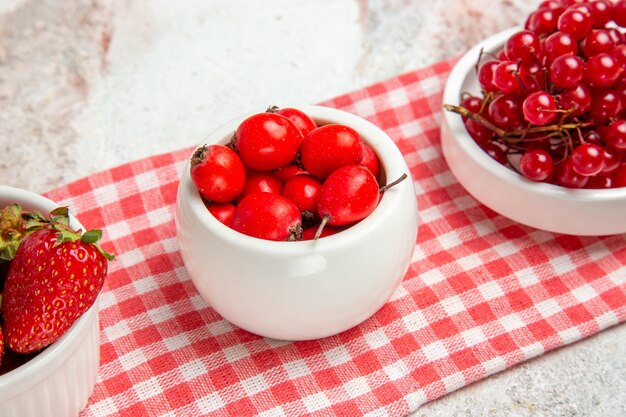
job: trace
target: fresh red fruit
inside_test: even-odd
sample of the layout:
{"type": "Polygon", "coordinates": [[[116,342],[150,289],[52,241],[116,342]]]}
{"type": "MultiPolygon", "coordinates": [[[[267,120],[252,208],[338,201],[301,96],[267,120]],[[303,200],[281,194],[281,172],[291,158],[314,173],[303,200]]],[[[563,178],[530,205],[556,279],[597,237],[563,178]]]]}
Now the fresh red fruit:
{"type": "Polygon", "coordinates": [[[606,126],[599,128],[599,132],[601,136],[609,146],[615,149],[620,150],[626,150],[626,120],[622,119],[618,119],[613,121],[606,126]]]}
{"type": "Polygon", "coordinates": [[[622,156],[620,151],[614,149],[608,146],[604,146],[604,166],[601,173],[607,174],[611,173],[616,170],[619,166],[621,161],[622,156]]]}
{"type": "Polygon", "coordinates": [[[467,119],[464,124],[466,129],[468,133],[476,143],[480,146],[484,146],[492,140],[493,136],[493,131],[472,119],[467,119]]]}
{"type": "Polygon", "coordinates": [[[515,93],[521,91],[521,85],[518,78],[518,63],[510,60],[501,62],[494,68],[493,75],[493,83],[497,89],[506,94],[515,93]]]}
{"type": "Polygon", "coordinates": [[[363,157],[359,165],[363,166],[372,172],[372,173],[377,180],[380,178],[380,170],[381,172],[380,162],[377,156],[372,147],[365,143],[364,146],[364,152],[363,157]]]}
{"type": "Polygon", "coordinates": [[[591,15],[583,12],[573,7],[565,10],[559,17],[557,24],[559,31],[568,34],[577,41],[581,40],[588,34],[592,27],[592,19],[591,15]]]}
{"type": "Polygon", "coordinates": [[[588,182],[589,176],[580,175],[574,170],[571,158],[567,158],[566,160],[562,162],[557,166],[556,175],[557,183],[565,187],[572,188],[584,188],[588,182]]]}
{"type": "Polygon", "coordinates": [[[243,198],[238,204],[231,223],[231,228],[246,235],[262,239],[277,241],[300,240],[302,231],[302,221],[300,212],[295,204],[281,195],[270,193],[254,193],[243,198]]]}
{"type": "Polygon", "coordinates": [[[499,61],[492,60],[484,63],[480,66],[478,73],[478,80],[482,88],[486,92],[490,92],[497,91],[498,87],[493,83],[493,79],[495,68],[499,65],[499,61]]]}
{"type": "Polygon", "coordinates": [[[270,193],[281,194],[282,192],[283,185],[280,179],[275,176],[273,172],[267,171],[249,171],[246,176],[246,180],[242,191],[240,195],[240,199],[250,194],[258,192],[266,192],[270,193]]]}
{"type": "Polygon", "coordinates": [[[540,47],[539,38],[535,33],[529,30],[523,30],[511,35],[505,44],[504,49],[507,56],[510,60],[515,61],[520,60],[525,63],[531,62],[536,60],[536,54],[540,47]]]}
{"type": "Polygon", "coordinates": [[[37,351],[51,344],[64,334],[76,320],[93,305],[107,275],[107,259],[113,258],[101,250],[96,243],[101,235],[100,231],[91,231],[81,234],[60,223],[51,226],[35,232],[22,241],[12,262],[4,289],[2,303],[2,316],[4,320],[5,341],[9,349],[15,352],[26,353],[37,351]]]}
{"type": "Polygon", "coordinates": [[[507,165],[508,161],[506,154],[502,147],[492,142],[490,142],[482,147],[485,152],[491,157],[502,165],[507,165]]]}
{"type": "Polygon", "coordinates": [[[534,181],[544,181],[551,175],[554,169],[554,163],[550,154],[546,151],[542,149],[531,149],[523,154],[520,160],[519,167],[522,174],[527,178],[534,181]]]}
{"type": "Polygon", "coordinates": [[[317,213],[317,205],[322,184],[313,177],[309,175],[297,175],[286,182],[282,192],[282,195],[294,203],[302,214],[303,220],[312,220],[317,213]]]}
{"type": "Polygon", "coordinates": [[[613,9],[611,1],[607,0],[595,0],[588,3],[591,10],[592,22],[592,26],[595,28],[602,28],[608,23],[612,20],[612,13],[613,9]]]}
{"type": "Polygon", "coordinates": [[[607,53],[612,51],[615,47],[615,43],[608,30],[602,29],[594,29],[582,40],[580,45],[582,53],[588,58],[601,53],[607,53]]]}
{"type": "Polygon", "coordinates": [[[369,170],[357,165],[349,165],[336,170],[323,182],[318,202],[318,215],[322,218],[327,218],[327,224],[335,226],[341,226],[355,223],[363,219],[373,212],[378,203],[380,194],[377,181],[369,170]]]}
{"type": "Polygon", "coordinates": [[[309,174],[304,170],[296,164],[292,163],[291,164],[285,165],[279,168],[274,171],[274,175],[284,184],[286,182],[291,178],[296,175],[305,174],[309,174]]]}
{"type": "Polygon", "coordinates": [[[543,45],[545,59],[547,64],[549,64],[555,60],[559,56],[571,54],[577,54],[578,50],[578,44],[569,34],[561,32],[555,32],[546,38],[543,45]]]}
{"type": "Polygon", "coordinates": [[[473,113],[479,114],[483,106],[483,99],[480,98],[475,96],[474,96],[469,95],[463,99],[460,104],[460,106],[465,108],[473,113]]]}
{"type": "Polygon", "coordinates": [[[215,203],[205,202],[205,205],[210,213],[219,221],[229,227],[235,211],[235,206],[230,203],[215,203]]]}
{"type": "MultiPolygon", "coordinates": [[[[495,125],[504,129],[516,129],[521,127],[525,124],[522,109],[522,101],[519,96],[511,94],[501,94],[496,96],[494,100],[489,104],[488,109],[489,118],[495,125]]],[[[491,134],[488,135],[491,139],[491,134]]]]}
{"type": "Polygon", "coordinates": [[[588,59],[584,71],[584,77],[590,85],[600,87],[608,87],[615,83],[621,74],[622,68],[618,60],[608,53],[599,53],[588,59]]]}
{"type": "Polygon", "coordinates": [[[231,149],[223,145],[214,144],[212,145],[199,147],[194,153],[191,159],[190,166],[190,172],[191,178],[202,196],[210,201],[224,203],[229,202],[236,198],[240,194],[243,189],[245,181],[245,168],[239,156],[231,149]]]}
{"type": "Polygon", "coordinates": [[[615,90],[607,88],[598,88],[592,90],[591,97],[591,105],[589,111],[590,117],[597,123],[603,122],[609,119],[613,119],[617,117],[621,109],[621,99],[615,90]]]}
{"type": "Polygon", "coordinates": [[[612,176],[603,174],[598,175],[590,176],[584,188],[593,189],[608,189],[614,187],[614,180],[612,176]]]}
{"type": "Polygon", "coordinates": [[[590,176],[600,173],[604,166],[604,150],[600,145],[589,143],[583,143],[575,148],[570,156],[572,163],[572,167],[579,175],[590,176]]]}
{"type": "Polygon", "coordinates": [[[548,8],[538,8],[537,10],[529,15],[527,28],[539,36],[544,36],[552,33],[556,30],[559,13],[552,9],[548,8]]]}
{"type": "Polygon", "coordinates": [[[272,170],[292,162],[296,156],[303,139],[303,134],[293,122],[287,118],[278,114],[265,112],[254,115],[244,120],[238,127],[232,141],[233,145],[238,152],[245,165],[253,170],[272,170]]]}
{"type": "Polygon", "coordinates": [[[305,136],[312,130],[316,128],[317,126],[316,122],[308,115],[302,111],[298,109],[292,108],[282,108],[274,110],[273,106],[268,110],[274,112],[287,118],[292,121],[295,125],[301,132],[305,136]]]}
{"type": "Polygon", "coordinates": [[[347,126],[336,124],[329,124],[317,128],[312,131],[304,138],[301,148],[301,161],[304,169],[314,176],[320,179],[324,179],[337,169],[347,165],[358,165],[363,158],[364,148],[364,141],[355,130],[347,126]]]}
{"type": "MultiPolygon", "coordinates": [[[[314,225],[303,229],[302,238],[303,241],[308,240],[314,240],[319,227],[319,225],[314,225]]],[[[320,234],[317,238],[322,238],[328,236],[333,235],[345,229],[344,227],[337,227],[326,225],[323,229],[320,234]]]]}
{"type": "Polygon", "coordinates": [[[533,93],[532,93],[525,98],[522,106],[524,117],[527,121],[538,126],[543,126],[548,124],[554,120],[557,114],[555,111],[556,109],[556,104],[554,98],[548,93],[544,91],[538,91],[533,93]]]}
{"type": "Polygon", "coordinates": [[[568,110],[572,109],[570,113],[574,116],[579,116],[588,111],[591,107],[592,97],[591,92],[587,86],[583,84],[579,84],[579,85],[558,95],[559,102],[561,109],[568,110]]]}
{"type": "Polygon", "coordinates": [[[584,62],[580,57],[573,55],[562,55],[555,59],[550,66],[549,71],[549,75],[550,79],[555,86],[568,89],[577,86],[583,78],[584,66],[584,62]]]}

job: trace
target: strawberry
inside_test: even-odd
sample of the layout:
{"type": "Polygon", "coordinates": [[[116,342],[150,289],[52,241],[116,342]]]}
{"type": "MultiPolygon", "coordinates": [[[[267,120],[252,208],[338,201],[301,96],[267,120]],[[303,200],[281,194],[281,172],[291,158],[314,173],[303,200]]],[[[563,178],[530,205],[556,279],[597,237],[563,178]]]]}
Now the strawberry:
{"type": "Polygon", "coordinates": [[[22,240],[10,265],[3,292],[2,313],[6,346],[17,353],[28,353],[40,350],[54,342],[65,333],[78,318],[93,305],[107,275],[107,261],[113,257],[101,249],[96,242],[101,236],[99,229],[82,233],[69,228],[66,208],[60,208],[51,213],[52,218],[49,223],[34,231],[22,240]]]}

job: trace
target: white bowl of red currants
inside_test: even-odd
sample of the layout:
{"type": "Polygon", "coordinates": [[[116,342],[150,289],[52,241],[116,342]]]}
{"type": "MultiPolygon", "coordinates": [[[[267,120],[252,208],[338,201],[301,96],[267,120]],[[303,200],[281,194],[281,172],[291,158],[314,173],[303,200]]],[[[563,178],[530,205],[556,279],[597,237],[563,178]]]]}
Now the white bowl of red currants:
{"type": "Polygon", "coordinates": [[[602,0],[568,6],[558,1],[544,1],[529,16],[524,27],[514,27],[488,38],[472,48],[456,63],[445,86],[441,135],[442,151],[451,171],[468,192],[491,209],[515,221],[541,230],[574,235],[608,235],[626,233],[626,191],[626,43],[620,27],[626,24],[626,2],[615,6],[602,0]]]}
{"type": "Polygon", "coordinates": [[[258,335],[281,340],[311,340],[333,335],[354,327],[371,316],[387,302],[400,283],[408,268],[416,240],[418,224],[417,202],[410,173],[403,156],[388,135],[372,123],[355,115],[328,107],[304,105],[278,108],[246,115],[226,123],[213,132],[194,152],[182,176],[177,196],[176,229],[184,264],[200,294],[226,321],[258,335]]]}
{"type": "MultiPolygon", "coordinates": [[[[55,277],[64,275],[61,267],[59,275],[50,272],[48,284],[49,303],[39,301],[27,296],[16,299],[16,294],[35,288],[29,284],[39,280],[40,276],[27,284],[18,282],[20,274],[17,270],[29,270],[33,264],[45,274],[49,272],[50,259],[44,254],[32,256],[21,253],[23,247],[19,247],[9,263],[0,262],[0,289],[2,293],[2,312],[0,320],[0,414],[4,417],[39,416],[77,416],[84,409],[95,386],[99,365],[100,339],[97,303],[84,305],[81,310],[88,309],[78,315],[63,296],[57,297],[55,277]],[[36,304],[42,306],[39,310],[41,319],[36,319],[39,325],[31,326],[37,313],[30,307],[36,304]],[[23,339],[18,336],[28,328],[28,336],[23,339]],[[44,304],[51,305],[50,309],[45,309],[44,304]],[[80,318],[70,320],[69,315],[80,318]],[[17,301],[16,308],[10,306],[17,301]],[[53,332],[48,326],[57,328],[53,332]],[[50,320],[56,320],[55,326],[50,320]]],[[[10,212],[21,216],[26,214],[6,209],[17,204],[25,212],[48,213],[58,208],[57,204],[42,196],[25,190],[0,185],[0,227],[3,233],[0,239],[0,256],[4,260],[7,238],[23,232],[31,237],[20,236],[22,246],[28,246],[30,252],[35,246],[32,240],[27,244],[28,239],[33,239],[37,232],[29,233],[36,218],[28,217],[26,227],[13,227],[21,218],[5,215],[10,212]]],[[[76,230],[82,229],[81,223],[71,215],[69,225],[76,230]]],[[[97,294],[100,288],[93,288],[93,295],[97,294]]],[[[75,294],[84,294],[83,289],[78,289],[75,294]]],[[[57,247],[65,247],[65,242],[57,247]]],[[[75,248],[74,253],[82,252],[75,248]]]]}

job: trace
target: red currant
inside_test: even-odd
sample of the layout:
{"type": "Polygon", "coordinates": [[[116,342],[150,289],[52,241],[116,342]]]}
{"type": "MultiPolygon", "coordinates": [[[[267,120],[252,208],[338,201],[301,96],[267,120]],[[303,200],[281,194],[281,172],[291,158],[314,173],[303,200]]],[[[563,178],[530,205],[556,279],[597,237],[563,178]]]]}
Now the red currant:
{"type": "Polygon", "coordinates": [[[561,32],[555,32],[546,38],[543,46],[546,63],[549,64],[557,58],[558,56],[571,54],[576,55],[578,51],[578,44],[569,34],[561,32]]]}
{"type": "Polygon", "coordinates": [[[551,175],[554,169],[554,163],[550,154],[546,151],[542,149],[531,149],[523,154],[520,160],[519,167],[522,174],[527,178],[534,181],[544,181],[551,175]]]}
{"type": "Polygon", "coordinates": [[[556,116],[556,104],[552,95],[544,91],[538,91],[529,95],[524,99],[523,106],[523,112],[525,119],[529,122],[538,126],[546,125],[553,121],[556,116]]]}
{"type": "Polygon", "coordinates": [[[515,129],[521,127],[524,123],[524,117],[522,111],[522,102],[520,97],[516,95],[504,94],[499,95],[489,104],[488,109],[489,117],[494,124],[504,129],[515,129]]]}
{"type": "Polygon", "coordinates": [[[626,120],[622,119],[618,119],[598,129],[601,136],[607,144],[609,146],[615,149],[620,150],[626,150],[626,120]]]}
{"type": "Polygon", "coordinates": [[[560,107],[565,110],[571,110],[571,114],[574,116],[579,116],[587,112],[591,107],[592,97],[591,92],[587,86],[583,84],[579,84],[578,86],[569,90],[565,91],[558,96],[560,107]]]}
{"type": "Polygon", "coordinates": [[[617,80],[621,73],[622,68],[616,58],[607,53],[600,53],[589,58],[586,64],[584,74],[586,79],[592,86],[607,87],[612,85],[617,80]]]}
{"type": "Polygon", "coordinates": [[[611,52],[615,46],[615,43],[607,29],[594,29],[582,40],[580,45],[582,53],[588,58],[598,54],[611,52]]]}
{"type": "Polygon", "coordinates": [[[568,8],[560,15],[557,24],[559,31],[569,34],[574,39],[578,41],[584,38],[590,32],[592,25],[592,19],[590,15],[575,8],[568,8]]]}
{"type": "Polygon", "coordinates": [[[572,188],[584,188],[590,176],[585,176],[578,173],[573,169],[571,157],[567,159],[561,163],[557,167],[556,174],[557,182],[561,185],[565,187],[572,188]]]}
{"type": "Polygon", "coordinates": [[[533,31],[525,30],[516,33],[509,37],[505,44],[504,49],[507,56],[510,60],[515,61],[521,60],[522,62],[527,63],[532,62],[536,60],[536,52],[540,49],[539,38],[533,31]]]}
{"type": "Polygon", "coordinates": [[[501,61],[494,69],[493,76],[493,83],[496,88],[504,93],[508,94],[517,92],[521,90],[521,86],[518,80],[518,65],[515,61],[501,61]]]}
{"type": "Polygon", "coordinates": [[[582,79],[584,70],[584,65],[583,61],[580,57],[573,55],[562,55],[555,59],[550,66],[549,71],[549,76],[552,83],[558,87],[567,89],[572,88],[578,85],[582,79]]]}
{"type": "Polygon", "coordinates": [[[583,143],[574,149],[570,157],[572,163],[572,167],[578,174],[586,176],[591,176],[600,173],[604,166],[604,151],[602,147],[596,144],[588,143],[583,143]]]}
{"type": "Polygon", "coordinates": [[[479,70],[478,75],[478,80],[480,85],[485,92],[497,91],[498,89],[494,83],[493,80],[495,68],[499,65],[499,61],[491,60],[493,61],[488,61],[482,64],[479,70]]]}
{"type": "Polygon", "coordinates": [[[490,142],[493,136],[493,133],[490,129],[471,119],[467,119],[464,124],[466,129],[468,133],[480,147],[490,142]]]}

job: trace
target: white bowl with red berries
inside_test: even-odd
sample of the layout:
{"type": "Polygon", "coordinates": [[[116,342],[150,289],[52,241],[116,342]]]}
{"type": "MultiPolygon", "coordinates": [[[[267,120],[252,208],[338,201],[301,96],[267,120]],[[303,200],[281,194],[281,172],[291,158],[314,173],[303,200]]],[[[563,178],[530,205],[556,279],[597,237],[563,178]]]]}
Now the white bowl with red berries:
{"type": "Polygon", "coordinates": [[[75,217],[69,215],[67,209],[40,195],[28,191],[0,185],[0,289],[2,293],[0,323],[0,414],[4,417],[36,416],[63,417],[77,416],[84,409],[95,385],[99,364],[99,328],[97,298],[107,271],[107,258],[96,243],[100,234],[98,230],[82,233],[83,227],[75,217]]]}
{"type": "Polygon", "coordinates": [[[183,261],[199,292],[218,313],[235,325],[262,336],[286,340],[316,339],[336,334],[357,325],[371,316],[391,297],[407,270],[417,237],[417,202],[409,170],[403,156],[388,135],[373,124],[355,115],[332,108],[308,106],[273,108],[232,120],[211,133],[204,144],[196,149],[183,173],[177,199],[176,226],[183,261]]]}
{"type": "Polygon", "coordinates": [[[443,100],[445,108],[441,126],[441,139],[443,154],[453,174],[474,197],[495,211],[520,223],[547,231],[576,235],[606,235],[626,233],[626,191],[626,45],[621,25],[626,24],[626,1],[616,5],[603,1],[577,3],[571,7],[552,0],[543,2],[529,16],[524,27],[515,27],[492,36],[469,50],[455,65],[446,84],[443,100]]]}

